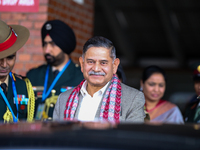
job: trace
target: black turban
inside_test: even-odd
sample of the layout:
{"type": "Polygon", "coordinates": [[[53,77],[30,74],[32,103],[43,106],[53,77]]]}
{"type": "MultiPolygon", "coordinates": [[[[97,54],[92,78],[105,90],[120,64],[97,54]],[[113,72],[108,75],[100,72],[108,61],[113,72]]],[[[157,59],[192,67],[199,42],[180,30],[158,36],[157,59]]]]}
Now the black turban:
{"type": "Polygon", "coordinates": [[[42,44],[44,47],[44,38],[45,38],[47,34],[49,34],[53,41],[57,46],[61,48],[61,49],[64,53],[69,54],[75,49],[76,45],[76,40],[75,35],[73,31],[68,25],[63,22],[59,20],[53,20],[51,21],[47,21],[43,26],[41,31],[42,37],[42,44]]]}

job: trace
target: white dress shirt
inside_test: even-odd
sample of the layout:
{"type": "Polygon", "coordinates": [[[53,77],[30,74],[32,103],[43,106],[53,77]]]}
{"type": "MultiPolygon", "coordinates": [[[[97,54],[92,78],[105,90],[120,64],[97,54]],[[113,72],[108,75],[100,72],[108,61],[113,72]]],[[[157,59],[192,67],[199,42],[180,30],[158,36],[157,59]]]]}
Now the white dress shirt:
{"type": "Polygon", "coordinates": [[[81,105],[80,108],[78,115],[78,120],[83,121],[97,121],[97,119],[95,117],[96,113],[102,98],[103,94],[105,91],[109,83],[109,82],[101,89],[95,93],[94,94],[92,98],[88,93],[86,89],[87,85],[87,81],[85,81],[82,86],[80,92],[81,90],[81,93],[83,97],[83,99],[80,105],[81,105]]]}

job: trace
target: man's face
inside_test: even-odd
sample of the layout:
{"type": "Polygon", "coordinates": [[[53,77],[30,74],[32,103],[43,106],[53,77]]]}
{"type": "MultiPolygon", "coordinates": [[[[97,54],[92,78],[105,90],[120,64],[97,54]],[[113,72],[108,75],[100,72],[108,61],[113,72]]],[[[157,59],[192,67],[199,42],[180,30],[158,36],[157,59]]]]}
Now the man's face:
{"type": "Polygon", "coordinates": [[[200,95],[200,81],[195,81],[194,84],[194,88],[197,95],[200,95]]]}
{"type": "Polygon", "coordinates": [[[110,50],[103,47],[90,47],[85,54],[84,58],[80,57],[79,59],[81,66],[81,70],[83,73],[84,77],[88,82],[88,84],[89,86],[98,87],[99,89],[106,85],[112,78],[113,74],[115,74],[117,70],[117,68],[119,64],[119,60],[120,59],[116,58],[113,63],[113,59],[110,56],[110,50]]]}
{"type": "Polygon", "coordinates": [[[43,50],[45,58],[48,64],[55,66],[57,66],[61,64],[63,61],[64,63],[65,55],[66,55],[53,41],[49,35],[47,35],[44,40],[44,45],[43,50]]]}
{"type": "Polygon", "coordinates": [[[3,81],[5,80],[7,75],[11,72],[14,66],[16,58],[16,53],[13,54],[5,58],[0,59],[0,80],[3,81]]]}

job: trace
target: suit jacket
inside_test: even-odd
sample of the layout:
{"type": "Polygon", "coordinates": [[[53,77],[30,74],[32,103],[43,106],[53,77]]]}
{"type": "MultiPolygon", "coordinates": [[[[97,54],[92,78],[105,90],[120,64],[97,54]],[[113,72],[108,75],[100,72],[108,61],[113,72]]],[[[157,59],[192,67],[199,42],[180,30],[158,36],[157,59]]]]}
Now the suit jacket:
{"type": "Polygon", "coordinates": [[[184,119],[186,123],[199,123],[200,121],[200,115],[195,119],[194,119],[197,107],[199,103],[199,101],[200,100],[196,99],[197,100],[190,103],[186,106],[186,109],[184,115],[184,119]]]}
{"type": "MultiPolygon", "coordinates": [[[[14,97],[12,85],[12,80],[9,75],[8,89],[7,92],[7,96],[6,96],[11,107],[16,117],[17,114],[17,111],[16,104],[14,104],[14,99],[13,99],[14,97]]],[[[27,99],[28,97],[27,89],[25,81],[15,76],[16,80],[15,83],[17,94],[18,95],[24,95],[27,99]]],[[[23,104],[23,106],[20,104],[18,104],[18,118],[22,120],[23,119],[27,119],[27,105],[25,104],[23,104]]],[[[0,121],[3,121],[3,116],[5,113],[7,109],[7,106],[3,98],[0,93],[0,121]]]]}
{"type": "MultiPolygon", "coordinates": [[[[138,90],[121,83],[122,91],[121,107],[120,118],[120,122],[125,122],[123,121],[130,122],[144,122],[145,115],[144,110],[145,99],[143,93],[138,90]]],[[[60,94],[57,101],[53,114],[53,120],[57,120],[62,121],[64,118],[64,111],[66,108],[66,104],[67,100],[73,89],[72,89],[60,94]]],[[[79,101],[77,109],[75,113],[75,119],[77,119],[79,110],[80,110],[80,105],[82,100],[82,96],[79,92],[79,101]]],[[[99,118],[103,98],[102,96],[101,102],[96,113],[96,118],[99,118]]],[[[106,92],[107,88],[105,91],[106,92]]]]}

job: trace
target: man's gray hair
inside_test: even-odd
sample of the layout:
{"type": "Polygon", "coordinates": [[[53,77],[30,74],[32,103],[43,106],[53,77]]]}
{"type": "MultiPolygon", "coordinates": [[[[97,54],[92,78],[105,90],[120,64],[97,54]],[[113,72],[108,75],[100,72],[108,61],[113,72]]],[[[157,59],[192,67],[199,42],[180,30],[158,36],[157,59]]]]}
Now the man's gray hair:
{"type": "Polygon", "coordinates": [[[108,49],[109,51],[110,49],[110,57],[113,59],[113,63],[116,58],[116,50],[112,42],[106,38],[101,36],[95,36],[91,38],[84,44],[83,48],[83,52],[82,56],[84,60],[84,56],[88,49],[92,47],[103,47],[108,49]]]}

